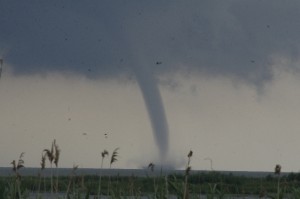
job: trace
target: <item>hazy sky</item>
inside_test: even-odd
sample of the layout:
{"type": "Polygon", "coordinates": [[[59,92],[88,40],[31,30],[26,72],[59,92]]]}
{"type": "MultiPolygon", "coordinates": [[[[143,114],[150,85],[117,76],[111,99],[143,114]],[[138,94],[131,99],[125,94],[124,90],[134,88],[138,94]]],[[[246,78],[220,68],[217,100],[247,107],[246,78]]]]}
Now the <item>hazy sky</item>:
{"type": "Polygon", "coordinates": [[[103,149],[110,151],[119,146],[120,159],[114,166],[118,168],[140,168],[152,162],[159,162],[162,157],[170,164],[177,168],[184,168],[189,150],[194,152],[191,164],[193,169],[210,169],[209,159],[213,159],[213,168],[217,170],[254,170],[273,171],[276,164],[282,164],[282,171],[300,171],[300,162],[297,157],[300,151],[300,89],[299,59],[300,35],[300,2],[296,0],[285,1],[247,0],[232,0],[216,1],[212,0],[168,1],[143,1],[139,0],[125,1],[91,0],[88,4],[78,0],[21,1],[1,0],[0,5],[0,58],[4,60],[0,84],[0,166],[7,166],[24,151],[25,166],[39,167],[42,150],[51,147],[51,143],[55,138],[61,149],[60,167],[72,167],[74,163],[82,167],[99,167],[103,149]]]}

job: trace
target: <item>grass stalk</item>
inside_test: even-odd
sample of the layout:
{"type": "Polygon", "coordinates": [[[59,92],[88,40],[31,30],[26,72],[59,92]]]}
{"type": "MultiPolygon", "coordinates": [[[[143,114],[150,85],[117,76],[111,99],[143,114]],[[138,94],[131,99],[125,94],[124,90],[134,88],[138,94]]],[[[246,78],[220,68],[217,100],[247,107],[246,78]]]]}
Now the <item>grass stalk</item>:
{"type": "Polygon", "coordinates": [[[66,199],[69,198],[70,189],[73,181],[73,179],[76,174],[76,170],[78,169],[78,165],[73,165],[73,168],[71,173],[69,177],[69,180],[66,192],[66,198],[65,196],[66,199]]]}
{"type": "Polygon", "coordinates": [[[102,159],[101,160],[101,165],[99,173],[99,180],[98,191],[97,198],[100,199],[101,197],[101,185],[102,173],[104,158],[109,155],[108,151],[106,150],[104,150],[101,154],[102,159]]]}
{"type": "Polygon", "coordinates": [[[22,152],[19,157],[17,164],[15,160],[14,159],[11,163],[13,168],[12,167],[14,174],[15,172],[15,176],[14,193],[13,198],[15,198],[17,194],[19,199],[20,197],[21,199],[21,188],[20,190],[21,182],[21,176],[19,172],[19,168],[20,169],[24,167],[23,155],[24,157],[24,152],[22,152]]]}
{"type": "MultiPolygon", "coordinates": [[[[119,148],[117,148],[113,151],[110,162],[110,168],[109,166],[110,170],[111,170],[113,163],[117,161],[118,153],[119,148]]],[[[108,186],[108,190],[107,195],[110,196],[110,189],[112,184],[111,181],[111,173],[109,176],[108,186]]]]}
{"type": "Polygon", "coordinates": [[[193,154],[193,153],[190,149],[190,151],[187,156],[188,157],[188,161],[185,172],[184,188],[183,199],[188,199],[188,178],[191,168],[190,164],[191,158],[193,154]]]}
{"type": "Polygon", "coordinates": [[[281,193],[280,186],[280,181],[281,167],[278,163],[275,167],[275,171],[274,172],[276,176],[277,174],[277,192],[276,199],[280,199],[280,191],[281,193]]]}
{"type": "Polygon", "coordinates": [[[166,173],[165,178],[165,191],[166,189],[165,194],[165,198],[169,198],[169,194],[168,181],[168,176],[166,173]]]}
{"type": "MultiPolygon", "coordinates": [[[[155,199],[157,198],[157,191],[156,180],[154,175],[152,175],[153,180],[153,184],[154,198],[155,199]]],[[[148,166],[148,167],[152,173],[154,172],[155,164],[151,162],[148,166]]]]}
{"type": "Polygon", "coordinates": [[[40,164],[41,166],[39,174],[39,180],[38,187],[37,198],[39,199],[41,197],[40,194],[41,187],[41,183],[43,176],[43,171],[45,168],[46,154],[44,153],[42,153],[41,163],[40,164]]]}
{"type": "Polygon", "coordinates": [[[51,185],[50,189],[51,197],[53,197],[53,167],[52,165],[54,158],[55,160],[54,147],[55,140],[52,142],[51,149],[44,149],[45,154],[46,152],[46,157],[47,157],[50,163],[51,175],[51,185]]]}
{"type": "Polygon", "coordinates": [[[56,140],[53,141],[54,149],[55,153],[54,154],[54,163],[56,167],[56,183],[55,188],[56,194],[58,193],[59,183],[58,184],[59,180],[58,169],[58,164],[60,156],[60,151],[59,147],[56,143],[56,140]]]}

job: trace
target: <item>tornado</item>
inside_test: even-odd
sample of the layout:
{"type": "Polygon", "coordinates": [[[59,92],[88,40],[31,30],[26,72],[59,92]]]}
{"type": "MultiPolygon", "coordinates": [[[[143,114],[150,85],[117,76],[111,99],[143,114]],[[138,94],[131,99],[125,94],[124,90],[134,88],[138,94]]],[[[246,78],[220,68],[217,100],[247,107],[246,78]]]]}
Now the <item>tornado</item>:
{"type": "Polygon", "coordinates": [[[165,112],[160,92],[157,84],[157,80],[153,74],[145,67],[136,67],[135,73],[137,81],[141,91],[148,113],[149,118],[151,122],[152,129],[155,141],[160,153],[159,155],[161,163],[166,162],[169,147],[168,134],[169,134],[167,121],[165,112]]]}

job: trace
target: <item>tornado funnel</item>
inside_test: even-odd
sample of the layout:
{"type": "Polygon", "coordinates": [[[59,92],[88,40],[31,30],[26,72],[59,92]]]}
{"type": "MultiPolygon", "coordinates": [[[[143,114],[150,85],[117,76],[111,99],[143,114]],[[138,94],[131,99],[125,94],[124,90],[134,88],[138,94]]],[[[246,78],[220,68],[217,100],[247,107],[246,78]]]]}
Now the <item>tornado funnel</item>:
{"type": "Polygon", "coordinates": [[[147,70],[148,69],[143,67],[139,68],[137,67],[135,71],[136,73],[136,78],[143,96],[145,104],[147,108],[148,114],[151,121],[152,129],[156,144],[159,149],[161,163],[164,163],[167,157],[169,145],[168,136],[169,132],[168,131],[168,126],[164,108],[160,92],[158,87],[156,78],[154,77],[152,73],[147,70]]]}

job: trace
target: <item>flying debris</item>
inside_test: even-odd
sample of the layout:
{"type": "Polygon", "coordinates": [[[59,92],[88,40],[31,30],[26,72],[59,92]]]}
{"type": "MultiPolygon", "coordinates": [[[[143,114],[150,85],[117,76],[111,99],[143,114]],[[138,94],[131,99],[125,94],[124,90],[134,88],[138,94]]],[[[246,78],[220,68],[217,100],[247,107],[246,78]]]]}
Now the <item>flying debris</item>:
{"type": "Polygon", "coordinates": [[[87,134],[88,133],[83,133],[82,135],[86,136],[87,134]]]}
{"type": "Polygon", "coordinates": [[[109,137],[108,136],[106,132],[104,135],[105,135],[105,138],[109,137]]]}

